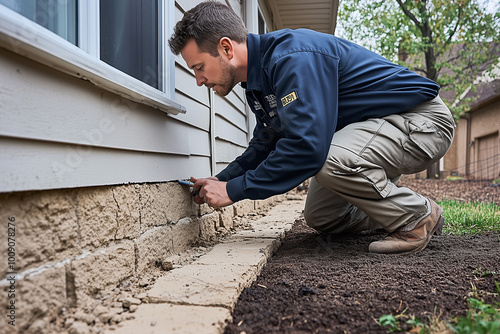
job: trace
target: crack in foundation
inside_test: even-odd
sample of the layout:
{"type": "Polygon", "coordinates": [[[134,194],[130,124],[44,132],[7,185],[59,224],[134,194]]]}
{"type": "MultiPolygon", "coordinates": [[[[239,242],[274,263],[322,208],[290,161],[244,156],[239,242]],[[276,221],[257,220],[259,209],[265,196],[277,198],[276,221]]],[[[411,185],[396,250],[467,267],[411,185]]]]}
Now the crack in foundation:
{"type": "Polygon", "coordinates": [[[120,206],[115,196],[115,193],[113,189],[111,189],[112,195],[117,207],[117,209],[115,213],[116,221],[116,230],[114,235],[113,240],[117,240],[118,236],[119,228],[120,230],[119,218],[120,206]]]}

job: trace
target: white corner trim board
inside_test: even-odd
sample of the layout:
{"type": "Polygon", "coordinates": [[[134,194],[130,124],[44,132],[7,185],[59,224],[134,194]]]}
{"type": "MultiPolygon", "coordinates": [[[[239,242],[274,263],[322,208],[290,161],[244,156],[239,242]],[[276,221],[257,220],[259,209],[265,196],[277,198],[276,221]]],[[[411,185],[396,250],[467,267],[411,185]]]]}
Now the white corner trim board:
{"type": "Polygon", "coordinates": [[[0,6],[0,47],[4,48],[18,54],[71,75],[91,82],[97,86],[135,101],[158,109],[171,114],[186,113],[186,108],[168,98],[168,94],[152,87],[120,71],[92,56],[83,50],[19,14],[3,6],[0,6]]]}

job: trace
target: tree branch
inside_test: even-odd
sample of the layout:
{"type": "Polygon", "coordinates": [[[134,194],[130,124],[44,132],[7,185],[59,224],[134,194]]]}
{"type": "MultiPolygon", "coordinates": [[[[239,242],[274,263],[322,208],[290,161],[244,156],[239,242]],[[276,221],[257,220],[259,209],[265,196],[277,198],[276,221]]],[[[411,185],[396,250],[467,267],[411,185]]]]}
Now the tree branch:
{"type": "Polygon", "coordinates": [[[448,36],[446,43],[445,43],[446,45],[450,43],[452,38],[455,34],[458,28],[461,21],[461,17],[463,13],[462,10],[463,9],[459,7],[459,10],[457,22],[454,28],[452,33],[448,36]]]}
{"type": "Polygon", "coordinates": [[[445,51],[447,46],[451,43],[451,41],[457,30],[460,24],[463,12],[461,7],[460,9],[459,7],[458,19],[457,17],[457,22],[454,28],[450,33],[447,39],[443,44],[443,46],[440,51],[439,50],[436,54],[436,57],[439,57],[444,54],[445,51]]]}
{"type": "Polygon", "coordinates": [[[416,71],[422,72],[427,75],[427,70],[423,68],[416,67],[411,70],[416,71]]]}
{"type": "Polygon", "coordinates": [[[409,11],[403,3],[402,0],[396,0],[400,7],[402,9],[406,16],[408,16],[416,25],[419,29],[422,29],[422,24],[414,15],[414,14],[409,11]]]}
{"type": "Polygon", "coordinates": [[[452,63],[457,60],[462,58],[462,56],[461,55],[457,53],[457,55],[449,58],[445,61],[447,61],[447,63],[452,63]]]}

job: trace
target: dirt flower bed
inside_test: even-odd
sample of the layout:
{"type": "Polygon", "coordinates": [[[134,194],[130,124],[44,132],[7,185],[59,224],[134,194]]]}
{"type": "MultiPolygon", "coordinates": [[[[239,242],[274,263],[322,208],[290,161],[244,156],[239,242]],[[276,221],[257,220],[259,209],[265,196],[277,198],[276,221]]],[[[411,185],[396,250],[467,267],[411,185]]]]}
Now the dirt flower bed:
{"type": "Polygon", "coordinates": [[[468,202],[485,202],[494,203],[500,206],[500,184],[495,186],[489,181],[475,181],[461,180],[455,181],[414,179],[406,177],[401,180],[400,185],[417,191],[424,196],[429,197],[437,201],[448,199],[456,199],[457,201],[468,202]]]}
{"type": "MultiPolygon", "coordinates": [[[[368,244],[384,237],[384,233],[366,233],[340,237],[318,234],[299,219],[284,239],[282,246],[265,267],[255,283],[243,291],[233,312],[233,323],[229,324],[225,333],[387,333],[388,329],[379,325],[377,321],[382,315],[405,316],[414,316],[428,323],[430,319],[448,320],[457,316],[466,316],[468,297],[483,298],[486,303],[500,302],[498,296],[490,293],[495,291],[495,281],[500,282],[500,234],[496,233],[462,236],[445,235],[434,237],[424,252],[408,256],[389,256],[368,253],[368,244]]],[[[467,182],[433,181],[405,179],[400,183],[436,200],[455,199],[462,201],[482,201],[500,203],[500,188],[483,182],[467,182]]],[[[401,329],[409,330],[411,326],[403,324],[401,329]]]]}

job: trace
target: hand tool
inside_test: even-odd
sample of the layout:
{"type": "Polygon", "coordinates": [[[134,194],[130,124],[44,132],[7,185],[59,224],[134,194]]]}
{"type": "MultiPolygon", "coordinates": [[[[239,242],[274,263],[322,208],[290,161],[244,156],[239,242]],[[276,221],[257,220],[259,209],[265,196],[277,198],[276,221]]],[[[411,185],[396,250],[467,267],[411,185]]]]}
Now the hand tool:
{"type": "MultiPolygon", "coordinates": [[[[193,183],[189,181],[182,180],[178,180],[178,183],[184,185],[186,185],[190,187],[193,187],[194,183],[193,183]]],[[[192,196],[195,197],[197,194],[199,197],[199,191],[201,188],[192,192],[192,196]]]]}

